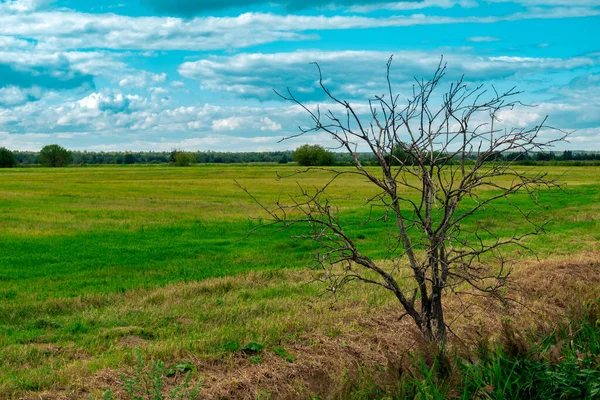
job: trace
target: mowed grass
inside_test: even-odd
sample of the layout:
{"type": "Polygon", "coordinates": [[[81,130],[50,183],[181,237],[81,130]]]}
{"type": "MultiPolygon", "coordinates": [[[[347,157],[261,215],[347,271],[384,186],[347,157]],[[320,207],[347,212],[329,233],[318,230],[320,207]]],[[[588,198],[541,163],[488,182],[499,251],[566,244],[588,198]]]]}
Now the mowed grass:
{"type": "MultiPolygon", "coordinates": [[[[363,310],[384,306],[389,301],[378,293],[362,290],[344,295],[334,313],[330,308],[331,299],[316,298],[324,286],[308,284],[309,276],[301,271],[312,263],[312,243],[289,238],[300,230],[246,236],[265,217],[258,206],[233,183],[235,179],[266,203],[298,192],[298,183],[307,187],[323,184],[331,174],[319,170],[278,180],[275,173],[291,174],[294,170],[292,166],[199,166],[186,168],[154,166],[0,170],[0,358],[0,397],[17,396],[25,391],[74,388],[98,370],[124,368],[132,362],[131,342],[142,347],[147,354],[172,360],[223,357],[224,343],[257,341],[267,346],[315,329],[335,335],[337,318],[344,318],[343,304],[360,304],[363,310]]],[[[564,190],[541,192],[542,214],[551,218],[547,235],[527,238],[527,243],[542,258],[597,250],[600,237],[600,167],[569,168],[550,167],[549,172],[566,183],[564,190]]],[[[375,258],[384,257],[389,223],[360,224],[370,212],[364,201],[376,193],[370,184],[350,175],[340,178],[330,189],[330,195],[363,250],[375,258]]],[[[498,203],[498,209],[489,208],[466,224],[479,221],[508,236],[515,230],[498,216],[512,211],[507,203],[498,203]]],[[[513,258],[532,257],[531,253],[511,249],[513,258]]],[[[526,197],[514,200],[526,205],[526,197]]]]}

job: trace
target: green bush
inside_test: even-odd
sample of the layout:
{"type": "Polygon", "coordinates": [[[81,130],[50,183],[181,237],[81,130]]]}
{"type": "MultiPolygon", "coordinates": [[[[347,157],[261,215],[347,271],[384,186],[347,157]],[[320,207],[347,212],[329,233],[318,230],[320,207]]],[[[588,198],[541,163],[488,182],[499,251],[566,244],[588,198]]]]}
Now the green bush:
{"type": "Polygon", "coordinates": [[[180,152],[176,155],[175,160],[175,165],[178,166],[189,166],[197,163],[197,160],[194,154],[186,152],[180,152]]]}
{"type": "Polygon", "coordinates": [[[0,151],[0,168],[10,168],[14,167],[18,165],[18,162],[16,157],[13,152],[1,146],[0,151]]]}
{"type": "Polygon", "coordinates": [[[178,166],[189,166],[198,162],[196,156],[192,153],[179,150],[176,149],[171,151],[169,158],[169,162],[173,165],[178,166]]]}
{"type": "Polygon", "coordinates": [[[55,144],[45,146],[41,149],[39,157],[39,163],[47,167],[64,167],[72,162],[72,153],[68,150],[63,147],[55,144]]]}
{"type": "Polygon", "coordinates": [[[306,166],[327,166],[335,164],[335,156],[332,152],[328,151],[320,145],[310,145],[306,144],[295,150],[293,158],[299,165],[306,166]]]}

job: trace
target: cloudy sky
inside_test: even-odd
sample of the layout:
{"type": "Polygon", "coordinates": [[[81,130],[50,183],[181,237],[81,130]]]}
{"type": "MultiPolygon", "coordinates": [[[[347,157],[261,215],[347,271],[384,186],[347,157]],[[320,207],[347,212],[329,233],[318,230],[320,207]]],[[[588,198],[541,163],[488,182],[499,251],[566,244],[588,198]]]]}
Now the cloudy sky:
{"type": "Polygon", "coordinates": [[[0,0],[0,147],[36,151],[46,144],[57,143],[75,150],[226,150],[233,151],[291,149],[304,142],[328,142],[320,135],[279,143],[279,138],[297,132],[297,126],[308,122],[307,117],[294,106],[279,100],[272,90],[289,88],[310,105],[326,101],[316,87],[317,72],[312,62],[318,62],[333,93],[358,105],[381,93],[387,58],[394,53],[393,80],[400,92],[409,90],[412,77],[429,77],[442,55],[447,62],[449,79],[464,74],[468,82],[494,84],[501,87],[516,85],[525,92],[521,99],[538,106],[504,115],[504,122],[517,126],[531,125],[548,113],[552,125],[576,132],[563,148],[600,150],[600,0],[430,0],[397,2],[381,0],[207,0],[0,0]]]}

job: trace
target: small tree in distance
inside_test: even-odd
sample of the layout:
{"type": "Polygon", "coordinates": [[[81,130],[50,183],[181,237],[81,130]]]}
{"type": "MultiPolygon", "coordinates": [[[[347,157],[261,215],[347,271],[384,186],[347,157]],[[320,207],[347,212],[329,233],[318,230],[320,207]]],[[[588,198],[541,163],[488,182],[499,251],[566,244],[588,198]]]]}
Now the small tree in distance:
{"type": "Polygon", "coordinates": [[[296,149],[293,155],[293,159],[301,166],[330,166],[335,164],[335,158],[334,154],[326,149],[319,145],[312,145],[306,144],[296,149]]]}
{"type": "Polygon", "coordinates": [[[72,162],[72,153],[68,150],[61,146],[57,144],[53,144],[45,146],[41,149],[39,157],[39,163],[44,166],[49,167],[64,167],[72,162]]]}
{"type": "Polygon", "coordinates": [[[14,167],[18,165],[18,162],[16,157],[13,152],[3,147],[0,147],[0,168],[10,168],[14,167]]]}
{"type": "Polygon", "coordinates": [[[492,162],[499,153],[512,154],[544,149],[567,137],[565,132],[546,126],[546,118],[534,128],[497,128],[500,112],[522,105],[514,98],[520,93],[512,89],[504,92],[488,91],[481,86],[469,87],[462,78],[451,83],[446,91],[439,95],[438,91],[447,67],[441,62],[430,80],[417,80],[410,96],[404,102],[394,91],[390,77],[391,57],[387,65],[386,93],[369,101],[369,117],[361,116],[356,106],[333,95],[325,85],[318,65],[320,87],[333,106],[325,112],[304,104],[289,90],[281,97],[302,107],[311,120],[311,126],[301,129],[300,135],[312,132],[325,132],[354,159],[354,169],[318,168],[331,172],[333,178],[320,187],[305,189],[286,204],[279,201],[272,206],[266,205],[250,194],[271,217],[267,225],[286,227],[305,223],[311,228],[306,236],[317,242],[316,266],[332,292],[350,282],[357,281],[385,288],[393,294],[406,315],[412,319],[425,339],[443,348],[448,326],[444,316],[444,298],[449,291],[464,290],[477,295],[485,294],[506,302],[504,290],[510,274],[502,250],[507,245],[527,246],[522,242],[525,237],[542,233],[545,225],[528,206],[537,205],[536,193],[539,189],[557,187],[558,183],[543,172],[513,168],[513,161],[492,162]],[[346,174],[371,183],[379,192],[366,203],[365,219],[360,224],[375,223],[389,230],[384,259],[371,257],[352,234],[326,190],[333,181],[346,174]],[[514,213],[497,213],[504,223],[503,229],[513,226],[513,234],[501,233],[475,219],[482,211],[493,212],[500,201],[514,208],[514,213]],[[367,149],[377,160],[379,167],[367,168],[360,163],[359,148],[367,149]],[[510,201],[519,193],[527,194],[530,204],[510,201]],[[541,135],[549,131],[557,132],[554,136],[541,135]]]}
{"type": "Polygon", "coordinates": [[[195,155],[191,153],[187,152],[180,152],[176,155],[175,160],[175,165],[178,166],[189,166],[197,163],[197,159],[195,155]]]}
{"type": "Polygon", "coordinates": [[[189,166],[198,162],[197,157],[193,153],[184,151],[177,149],[173,149],[170,154],[169,161],[172,165],[179,166],[189,166]]]}

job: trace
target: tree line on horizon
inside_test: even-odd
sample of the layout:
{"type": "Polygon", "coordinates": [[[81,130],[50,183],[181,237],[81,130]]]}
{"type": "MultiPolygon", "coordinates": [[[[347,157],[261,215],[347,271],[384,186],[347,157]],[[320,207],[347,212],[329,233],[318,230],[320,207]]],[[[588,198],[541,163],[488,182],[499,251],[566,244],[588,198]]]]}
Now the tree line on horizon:
{"type": "MultiPolygon", "coordinates": [[[[177,166],[185,166],[196,164],[278,163],[283,165],[293,161],[302,166],[317,166],[350,165],[354,163],[353,159],[345,153],[332,152],[319,145],[304,145],[294,150],[262,152],[185,151],[176,149],[169,151],[110,152],[78,151],[72,151],[55,144],[46,146],[38,152],[16,150],[12,151],[0,146],[0,168],[7,168],[21,166],[33,166],[40,165],[50,167],[57,167],[71,165],[112,165],[151,164],[169,164],[177,166]]],[[[566,150],[562,151],[545,152],[497,154],[495,161],[514,161],[520,164],[529,165],[539,162],[581,162],[600,161],[600,152],[566,150]]],[[[395,152],[391,155],[396,163],[402,162],[411,165],[411,155],[395,152]]],[[[359,154],[359,161],[365,165],[376,165],[377,161],[370,153],[359,154]]]]}

